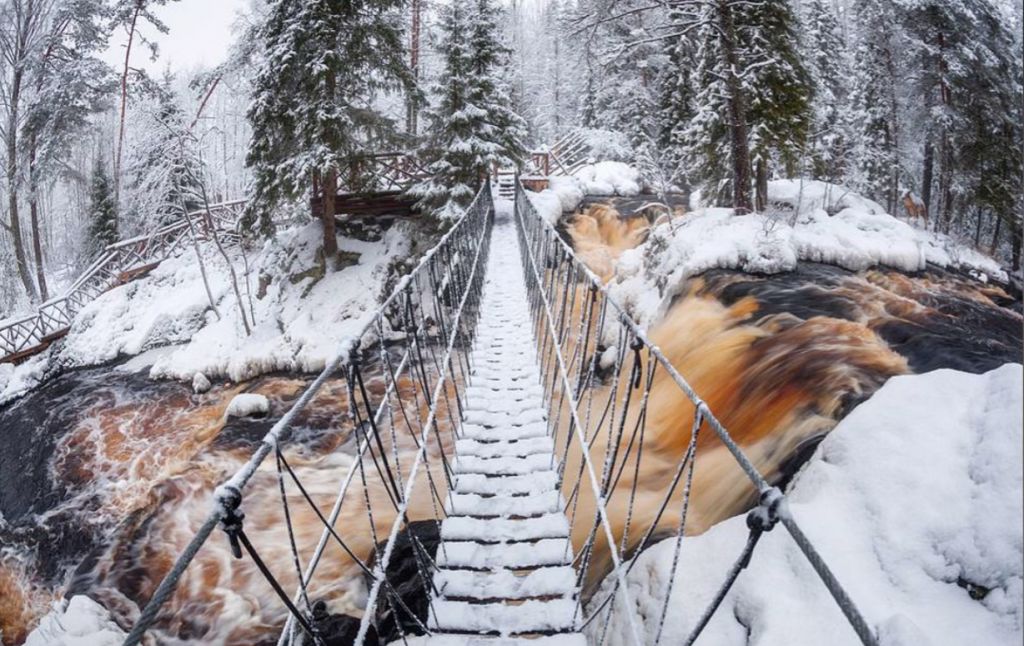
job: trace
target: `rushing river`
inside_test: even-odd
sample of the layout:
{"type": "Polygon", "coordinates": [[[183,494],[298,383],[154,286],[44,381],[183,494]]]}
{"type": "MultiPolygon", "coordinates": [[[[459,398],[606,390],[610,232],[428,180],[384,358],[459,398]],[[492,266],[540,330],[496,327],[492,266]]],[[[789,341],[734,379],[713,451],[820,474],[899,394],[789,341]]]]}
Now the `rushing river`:
{"type": "MultiPolygon", "coordinates": [[[[0,624],[5,644],[19,644],[52,600],[62,594],[89,593],[127,627],[209,510],[212,489],[247,459],[265,432],[309,382],[305,377],[270,375],[242,384],[218,384],[208,393],[196,396],[186,384],[150,380],[144,372],[106,366],[61,374],[0,411],[0,624]],[[237,392],[262,393],[272,400],[268,418],[224,421],[226,405],[237,392]]],[[[948,367],[977,373],[1022,358],[1020,301],[1000,289],[936,268],[912,276],[886,269],[853,272],[806,263],[793,273],[758,277],[720,269],[690,280],[666,315],[650,332],[657,343],[773,479],[782,482],[837,421],[894,375],[948,367]]],[[[231,644],[273,643],[285,614],[250,560],[233,560],[219,531],[199,555],[157,631],[162,643],[231,644]]],[[[326,509],[356,447],[348,425],[344,383],[332,380],[296,422],[297,435],[287,454],[313,498],[326,509]]],[[[287,590],[294,586],[272,459],[257,475],[246,495],[246,508],[261,511],[248,517],[246,529],[287,590]]],[[[597,272],[607,276],[618,253],[642,241],[646,222],[638,218],[582,218],[567,232],[597,272]]],[[[693,502],[699,529],[743,509],[750,495],[739,469],[710,461],[698,471],[693,502]]],[[[649,425],[653,435],[651,448],[671,463],[685,452],[692,410],[672,384],[662,378],[652,392],[649,425]]],[[[339,555],[328,555],[316,596],[331,598],[334,611],[357,613],[367,591],[358,570],[339,555]]],[[[321,527],[312,514],[298,510],[294,519],[301,545],[315,545],[321,527]]],[[[364,535],[352,548],[368,555],[374,543],[355,512],[344,520],[348,536],[364,535]]],[[[640,474],[641,479],[657,482],[659,474],[640,474]]]]}

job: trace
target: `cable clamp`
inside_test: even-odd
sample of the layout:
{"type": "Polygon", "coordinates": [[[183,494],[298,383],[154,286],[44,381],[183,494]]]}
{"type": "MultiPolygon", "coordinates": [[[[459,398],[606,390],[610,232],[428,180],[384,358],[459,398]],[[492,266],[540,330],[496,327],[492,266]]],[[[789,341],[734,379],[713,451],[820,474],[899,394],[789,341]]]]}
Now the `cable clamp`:
{"type": "Polygon", "coordinates": [[[242,557],[242,551],[239,537],[242,531],[245,514],[240,509],[242,498],[241,492],[237,487],[229,485],[222,488],[219,492],[221,508],[221,522],[222,528],[228,537],[233,556],[237,559],[242,557]]]}
{"type": "Polygon", "coordinates": [[[772,530],[779,520],[779,512],[785,497],[778,487],[772,487],[761,492],[759,505],[750,511],[747,516],[747,526],[752,531],[767,532],[772,530]]]}

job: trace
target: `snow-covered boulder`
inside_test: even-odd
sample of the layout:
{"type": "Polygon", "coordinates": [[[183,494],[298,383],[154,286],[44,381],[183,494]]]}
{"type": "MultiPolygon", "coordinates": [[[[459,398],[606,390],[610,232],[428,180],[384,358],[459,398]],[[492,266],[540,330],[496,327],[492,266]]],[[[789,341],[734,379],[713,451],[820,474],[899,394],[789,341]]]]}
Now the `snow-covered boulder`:
{"type": "MultiPolygon", "coordinates": [[[[893,378],[840,423],[793,482],[789,497],[793,515],[886,646],[961,646],[965,644],[1019,644],[1024,638],[1024,538],[1022,534],[1024,366],[1009,364],[981,376],[949,370],[893,378]]],[[[855,646],[861,643],[783,526],[762,537],[748,569],[744,571],[701,637],[701,643],[729,646],[755,643],[764,646],[855,646]]],[[[745,519],[739,516],[719,524],[702,535],[684,538],[661,643],[681,643],[720,585],[747,538],[745,519]]],[[[628,579],[630,592],[645,617],[660,617],[677,541],[668,539],[643,552],[628,579]]],[[[627,622],[618,604],[607,643],[629,643],[627,622]]],[[[642,625],[651,641],[658,624],[653,618],[642,625]]]]}
{"type": "Polygon", "coordinates": [[[194,375],[192,381],[192,388],[194,393],[199,394],[206,393],[211,389],[212,385],[209,379],[201,372],[197,371],[194,375]]]}
{"type": "Polygon", "coordinates": [[[268,414],[270,410],[270,403],[266,396],[258,394],[250,393],[243,393],[235,396],[229,404],[225,412],[225,418],[238,417],[261,416],[268,414]]]}
{"type": "Polygon", "coordinates": [[[127,635],[112,620],[108,611],[87,596],[78,595],[63,603],[55,603],[52,611],[43,618],[35,630],[29,634],[24,646],[120,646],[127,635]]]}
{"type": "Polygon", "coordinates": [[[603,161],[581,167],[575,175],[584,193],[588,195],[616,196],[633,196],[640,193],[640,174],[638,170],[623,162],[611,161],[603,161]]]}

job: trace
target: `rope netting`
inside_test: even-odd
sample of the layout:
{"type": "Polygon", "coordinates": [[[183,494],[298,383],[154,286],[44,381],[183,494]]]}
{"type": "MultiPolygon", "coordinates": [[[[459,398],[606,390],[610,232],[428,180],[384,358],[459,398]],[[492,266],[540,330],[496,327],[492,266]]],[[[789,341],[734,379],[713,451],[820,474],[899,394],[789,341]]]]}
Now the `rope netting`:
{"type": "Polygon", "coordinates": [[[664,644],[664,628],[686,534],[705,527],[694,517],[694,476],[698,460],[725,456],[745,474],[754,508],[747,514],[748,540],[708,605],[691,628],[685,644],[696,641],[753,555],[760,536],[782,523],[866,646],[878,643],[863,617],[790,513],[783,493],[764,477],[701,398],[625,310],[610,297],[602,281],[579,260],[554,227],[537,213],[520,185],[516,193],[515,216],[548,407],[548,424],[558,452],[559,470],[581,589],[578,614],[592,644],[608,644],[613,615],[623,624],[630,643],[640,646],[664,644]],[[662,604],[655,617],[647,609],[642,613],[626,580],[644,549],[663,539],[672,540],[672,563],[662,604]],[[650,431],[653,405],[672,401],[672,434],[682,438],[679,451],[665,450],[665,439],[650,431]]]}
{"type": "Polygon", "coordinates": [[[173,620],[173,610],[166,607],[185,572],[219,524],[225,532],[235,558],[249,558],[288,613],[279,644],[325,644],[325,627],[332,622],[330,591],[337,589],[336,568],[320,573],[325,560],[354,572],[368,589],[367,603],[354,640],[361,645],[371,633],[387,641],[427,632],[422,611],[409,607],[417,599],[430,599],[428,591],[399,593],[398,587],[408,583],[408,571],[396,578],[389,568],[396,547],[410,551],[420,583],[429,587],[434,566],[429,536],[438,534],[449,484],[455,431],[464,403],[464,389],[470,370],[470,352],[481,295],[494,214],[490,188],[486,182],[462,217],[399,283],[363,328],[318,375],[289,410],[266,435],[248,463],[217,489],[212,511],[150,598],[124,643],[137,645],[154,624],[173,620]],[[348,419],[338,421],[352,436],[351,461],[339,474],[338,488],[327,505],[323,494],[304,485],[292,431],[297,418],[331,379],[343,378],[348,419]],[[257,519],[264,509],[245,509],[246,486],[271,454],[287,538],[288,564],[260,556],[281,547],[246,533],[245,513],[257,519]],[[295,521],[301,514],[320,528],[317,541],[305,540],[295,521]],[[285,592],[286,580],[295,584],[294,592],[285,592]]]}

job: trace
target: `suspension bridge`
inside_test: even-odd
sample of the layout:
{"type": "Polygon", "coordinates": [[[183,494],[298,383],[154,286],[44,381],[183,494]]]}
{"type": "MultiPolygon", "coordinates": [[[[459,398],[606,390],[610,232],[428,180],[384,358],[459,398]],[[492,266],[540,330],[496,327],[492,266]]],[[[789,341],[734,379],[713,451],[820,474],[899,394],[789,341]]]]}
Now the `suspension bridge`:
{"type": "Polygon", "coordinates": [[[789,511],[784,493],[767,482],[713,412],[530,203],[522,186],[515,183],[513,212],[496,215],[490,185],[485,184],[465,213],[369,317],[361,335],[345,345],[266,435],[248,462],[216,490],[209,515],[145,604],[124,644],[133,646],[173,622],[180,580],[209,540],[227,541],[235,557],[251,561],[280,602],[280,645],[340,643],[326,629],[338,587],[322,565],[341,560],[363,575],[368,595],[357,629],[340,644],[504,645],[660,644],[675,576],[671,576],[659,613],[641,612],[627,580],[639,554],[658,539],[671,540],[675,565],[684,547],[697,460],[709,450],[724,450],[747,476],[754,505],[748,514],[749,538],[703,614],[693,624],[685,644],[694,644],[752,557],[763,534],[781,526],[791,537],[834,599],[854,634],[867,646],[877,645],[877,636],[789,511]],[[340,423],[354,440],[350,465],[339,470],[330,505],[310,494],[294,461],[293,422],[331,378],[344,378],[347,415],[340,423]],[[263,561],[261,545],[246,533],[246,488],[259,469],[276,475],[291,558],[284,564],[263,561]],[[657,379],[665,381],[692,405],[692,417],[679,422],[681,434],[690,433],[686,448],[668,464],[651,450],[647,413],[657,379]],[[309,545],[298,540],[292,523],[300,511],[317,519],[320,539],[309,545]],[[640,482],[652,459],[666,476],[660,481],[640,482]],[[608,636],[612,615],[625,627],[625,641],[608,636]]]}

